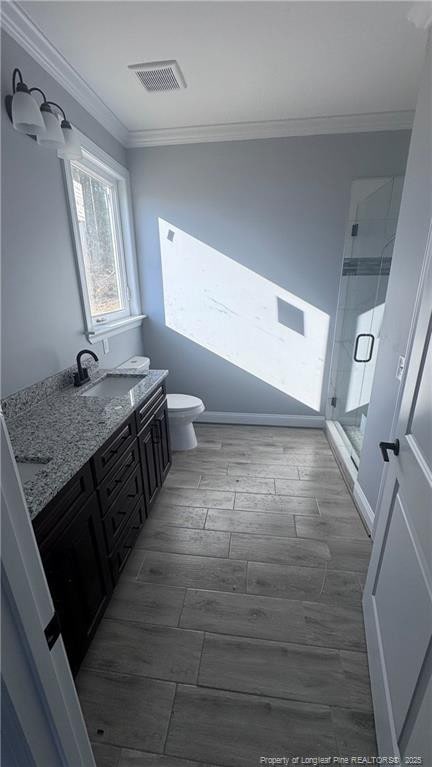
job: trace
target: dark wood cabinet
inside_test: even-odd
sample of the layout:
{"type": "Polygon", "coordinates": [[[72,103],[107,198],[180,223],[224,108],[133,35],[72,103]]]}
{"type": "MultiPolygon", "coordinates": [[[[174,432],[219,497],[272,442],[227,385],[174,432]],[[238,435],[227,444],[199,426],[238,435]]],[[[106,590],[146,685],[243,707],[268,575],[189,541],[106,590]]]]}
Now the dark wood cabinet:
{"type": "Polygon", "coordinates": [[[164,386],[160,386],[156,390],[145,402],[141,404],[135,412],[136,424],[138,434],[150,420],[166,397],[164,386]]]}
{"type": "Polygon", "coordinates": [[[158,473],[159,485],[162,485],[168,473],[171,466],[171,457],[170,438],[168,418],[168,410],[166,400],[162,404],[154,416],[155,432],[155,436],[158,447],[157,451],[158,455],[158,473]]]}
{"type": "Polygon", "coordinates": [[[156,401],[148,414],[148,418],[138,436],[140,451],[144,493],[148,513],[171,467],[171,454],[167,404],[165,395],[156,401]]]}
{"type": "Polygon", "coordinates": [[[146,502],[147,508],[149,511],[159,489],[158,468],[159,457],[158,456],[158,446],[154,436],[156,426],[151,420],[144,428],[139,436],[139,442],[144,495],[146,502]]]}
{"type": "Polygon", "coordinates": [[[98,487],[98,494],[103,514],[116,499],[120,493],[131,472],[139,465],[139,452],[137,439],[123,451],[115,465],[98,487]]]}
{"type": "Polygon", "coordinates": [[[51,592],[60,622],[62,635],[73,673],[76,674],[110,598],[113,589],[133,547],[150,508],[171,466],[171,457],[165,389],[162,385],[117,429],[88,462],[34,520],[34,529],[51,592]]]}
{"type": "Polygon", "coordinates": [[[133,413],[125,423],[121,425],[97,452],[93,457],[92,460],[96,482],[99,482],[107,474],[127,448],[134,441],[136,434],[136,427],[135,416],[133,413]]]}
{"type": "Polygon", "coordinates": [[[94,483],[90,466],[87,462],[82,468],[63,488],[57,495],[37,516],[34,520],[33,525],[42,556],[51,546],[53,541],[65,527],[76,515],[94,491],[94,483]]]}
{"type": "Polygon", "coordinates": [[[113,582],[117,581],[125,565],[129,555],[132,550],[140,530],[143,525],[146,516],[144,499],[142,497],[136,505],[130,518],[129,524],[123,530],[117,545],[109,559],[109,561],[113,582]]]}
{"type": "Polygon", "coordinates": [[[62,532],[51,544],[50,549],[43,558],[44,566],[54,602],[59,616],[63,638],[73,673],[77,671],[110,598],[112,586],[104,544],[99,506],[94,493],[62,532]]]}
{"type": "Polygon", "coordinates": [[[105,537],[108,554],[111,554],[122,534],[124,527],[130,526],[129,519],[135,506],[142,496],[142,480],[140,467],[136,466],[125,482],[116,500],[102,519],[105,537]]]}

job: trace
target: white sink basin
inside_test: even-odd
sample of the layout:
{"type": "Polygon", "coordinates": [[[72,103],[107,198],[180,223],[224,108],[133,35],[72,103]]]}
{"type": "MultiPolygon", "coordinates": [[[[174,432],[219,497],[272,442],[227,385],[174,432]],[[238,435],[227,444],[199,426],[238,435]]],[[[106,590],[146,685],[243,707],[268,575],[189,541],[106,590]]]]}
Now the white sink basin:
{"type": "Polygon", "coordinates": [[[103,398],[111,398],[125,395],[129,393],[129,391],[143,380],[145,376],[133,375],[112,375],[108,374],[101,381],[96,383],[92,387],[81,393],[81,396],[93,396],[103,398]]]}

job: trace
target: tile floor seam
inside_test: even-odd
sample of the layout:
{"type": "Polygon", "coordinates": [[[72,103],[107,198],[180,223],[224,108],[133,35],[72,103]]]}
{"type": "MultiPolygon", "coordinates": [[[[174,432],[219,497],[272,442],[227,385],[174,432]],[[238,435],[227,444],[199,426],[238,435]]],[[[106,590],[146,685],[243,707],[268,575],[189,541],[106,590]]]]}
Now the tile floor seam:
{"type": "Polygon", "coordinates": [[[121,617],[115,617],[103,616],[100,626],[104,621],[108,621],[118,623],[133,623],[137,626],[140,627],[144,626],[150,628],[169,629],[174,630],[189,631],[197,633],[202,633],[205,631],[202,629],[195,629],[191,627],[187,627],[174,625],[155,623],[146,621],[142,621],[131,619],[125,619],[121,617]]]}
{"type": "Polygon", "coordinates": [[[180,628],[184,628],[180,626],[180,622],[183,614],[184,609],[187,596],[188,588],[185,588],[184,591],[185,592],[183,598],[182,606],[180,610],[178,619],[177,626],[180,628]]]}
{"type": "Polygon", "coordinates": [[[162,749],[161,753],[164,754],[167,752],[165,751],[172,719],[174,710],[176,696],[177,694],[178,683],[176,681],[175,685],[174,692],[171,704],[171,708],[170,713],[167,724],[166,732],[162,749]]]}
{"type": "MultiPolygon", "coordinates": [[[[254,565],[272,565],[284,567],[294,567],[303,570],[321,570],[325,565],[331,573],[343,573],[362,574],[357,571],[349,570],[345,568],[335,569],[331,568],[331,560],[320,566],[291,564],[286,562],[269,562],[260,560],[234,559],[235,558],[207,556],[203,555],[187,554],[175,552],[162,552],[155,550],[150,550],[146,549],[145,552],[150,552],[154,554],[174,554],[178,556],[192,557],[197,556],[201,558],[211,558],[229,562],[244,563],[254,565]]],[[[154,582],[140,579],[138,583],[143,583],[164,586],[171,588],[178,588],[195,589],[207,591],[221,591],[218,589],[193,587],[191,586],[183,586],[172,584],[154,584],[154,582]]],[[[136,582],[136,578],[127,576],[128,581],[136,582]]],[[[273,597],[276,598],[283,598],[288,600],[293,598],[287,597],[273,597]]],[[[288,538],[288,540],[298,540],[295,538],[288,538]]],[[[310,540],[308,539],[299,539],[302,540],[310,540]]],[[[271,596],[269,595],[261,595],[264,596],[271,596]]]]}
{"type": "Polygon", "coordinates": [[[288,640],[277,640],[273,638],[259,637],[255,635],[245,634],[231,634],[227,631],[221,632],[216,629],[209,630],[207,629],[192,629],[194,630],[203,632],[206,634],[213,634],[219,636],[223,636],[230,637],[234,639],[238,639],[253,640],[259,642],[279,644],[298,647],[304,647],[307,649],[328,650],[338,654],[343,653],[354,653],[358,655],[367,657],[367,650],[361,650],[327,644],[320,644],[307,639],[303,642],[298,641],[291,642],[288,640]]]}
{"type": "Polygon", "coordinates": [[[200,656],[197,668],[197,675],[196,686],[201,686],[199,683],[199,679],[201,667],[202,660],[204,651],[204,647],[206,638],[206,636],[208,632],[204,631],[203,634],[203,643],[202,641],[200,656]]]}
{"type": "MultiPolygon", "coordinates": [[[[176,556],[195,557],[217,559],[221,561],[237,562],[244,562],[247,560],[232,559],[224,554],[219,554],[194,553],[178,551],[162,550],[150,548],[142,548],[135,551],[141,551],[144,553],[149,553],[162,555],[169,554],[175,554],[176,556]]],[[[208,532],[222,532],[231,535],[230,531],[219,531],[208,530],[208,532]]],[[[139,582],[148,582],[138,578],[139,582]]],[[[144,563],[141,567],[138,575],[140,574],[144,563]]],[[[172,584],[161,584],[158,585],[174,585],[172,584]]],[[[309,540],[308,538],[303,540],[309,540]]]]}
{"type": "Polygon", "coordinates": [[[252,692],[237,688],[223,687],[215,687],[200,683],[195,684],[179,682],[176,684],[184,684],[196,687],[203,690],[207,690],[215,692],[221,692],[232,693],[255,698],[263,698],[290,703],[297,703],[316,706],[325,708],[331,711],[332,708],[354,711],[364,713],[369,713],[369,709],[364,709],[346,704],[326,703],[302,698],[290,697],[283,697],[272,694],[254,691],[252,692]]]}
{"type": "MultiPolygon", "coordinates": [[[[302,647],[320,650],[329,650],[338,653],[353,653],[357,655],[367,657],[367,651],[332,645],[321,644],[307,640],[303,641],[292,642],[288,640],[276,639],[269,637],[261,637],[249,634],[231,634],[227,631],[222,631],[212,628],[212,630],[195,628],[187,626],[169,626],[165,624],[150,624],[146,622],[139,622],[139,626],[153,626],[157,628],[170,628],[199,633],[230,637],[234,639],[255,640],[259,642],[281,644],[291,646],[302,647]]],[[[153,679],[157,681],[173,682],[173,680],[142,674],[135,674],[130,672],[108,671],[115,674],[153,679]]],[[[86,665],[84,660],[81,668],[102,673],[109,670],[102,670],[92,666],[86,665]]],[[[135,622],[126,619],[125,622],[135,622]]],[[[224,594],[233,592],[222,592],[224,594]]],[[[302,604],[300,600],[297,603],[302,604]]]]}
{"type": "MultiPolygon", "coordinates": [[[[216,588],[193,586],[186,585],[182,586],[178,586],[170,583],[160,583],[142,578],[138,579],[128,578],[129,582],[140,583],[148,585],[165,586],[168,588],[189,589],[204,591],[209,591],[226,594],[232,592],[222,591],[216,588]]],[[[209,558],[214,558],[220,561],[225,561],[233,563],[257,565],[278,565],[290,567],[296,567],[307,570],[320,570],[316,567],[300,566],[283,563],[266,562],[251,560],[230,559],[219,557],[206,557],[209,558]]],[[[311,599],[297,599],[292,596],[282,596],[263,594],[256,592],[250,592],[254,595],[268,598],[281,599],[288,601],[298,601],[315,602],[311,599]]],[[[335,570],[328,568],[329,572],[333,573],[354,572],[343,570],[335,570]]],[[[194,555],[179,555],[175,552],[155,552],[151,549],[151,553],[174,553],[178,556],[196,556],[194,555]]],[[[341,602],[335,602],[337,606],[341,602]]],[[[247,593],[245,592],[236,592],[239,593],[247,593]]],[[[318,604],[325,604],[321,602],[318,604]]]]}
{"type": "MultiPolygon", "coordinates": [[[[230,531],[230,536],[228,550],[228,554],[227,559],[230,560],[231,558],[231,548],[232,538],[232,534],[230,531]]],[[[246,562],[246,573],[247,571],[247,560],[246,562]]]]}
{"type": "Polygon", "coordinates": [[[96,673],[103,675],[105,674],[114,675],[121,677],[128,677],[132,679],[147,680],[154,682],[169,684],[176,686],[179,684],[183,684],[197,686],[196,682],[190,681],[186,682],[182,680],[170,679],[158,676],[152,676],[148,674],[131,673],[131,672],[114,671],[110,669],[100,668],[90,665],[86,665],[83,663],[81,667],[82,670],[87,672],[96,673]]]}
{"type": "MultiPolygon", "coordinates": [[[[153,518],[153,526],[159,525],[164,530],[172,528],[177,529],[179,528],[183,530],[191,530],[205,532],[230,532],[228,531],[210,528],[198,527],[192,527],[187,525],[167,523],[163,522],[158,522],[157,518],[153,518]]],[[[134,550],[141,550],[138,541],[135,545],[134,550]]],[[[225,511],[224,509],[220,511],[225,511]]]]}
{"type": "Polygon", "coordinates": [[[323,593],[326,580],[328,571],[328,566],[326,562],[324,569],[323,580],[321,585],[321,589],[319,595],[319,597],[321,597],[323,593]]]}
{"type": "MultiPolygon", "coordinates": [[[[144,561],[145,557],[143,557],[143,560],[141,564],[135,577],[135,581],[139,581],[139,576],[141,571],[144,566],[144,561]]],[[[127,559],[129,559],[130,558],[130,554],[132,554],[132,551],[131,551],[127,559]]],[[[127,560],[126,561],[126,567],[127,565],[127,560]]],[[[145,526],[145,523],[144,524],[145,526]]],[[[139,549],[138,550],[139,552],[139,549]]]]}

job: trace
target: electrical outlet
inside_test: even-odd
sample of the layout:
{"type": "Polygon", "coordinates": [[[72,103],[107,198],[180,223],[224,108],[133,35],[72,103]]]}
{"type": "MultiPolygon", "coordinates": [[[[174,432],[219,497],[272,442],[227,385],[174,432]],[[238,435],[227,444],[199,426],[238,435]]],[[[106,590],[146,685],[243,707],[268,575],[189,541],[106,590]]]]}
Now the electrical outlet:
{"type": "Polygon", "coordinates": [[[109,353],[109,342],[108,338],[104,338],[103,341],[103,349],[105,354],[109,353]]]}

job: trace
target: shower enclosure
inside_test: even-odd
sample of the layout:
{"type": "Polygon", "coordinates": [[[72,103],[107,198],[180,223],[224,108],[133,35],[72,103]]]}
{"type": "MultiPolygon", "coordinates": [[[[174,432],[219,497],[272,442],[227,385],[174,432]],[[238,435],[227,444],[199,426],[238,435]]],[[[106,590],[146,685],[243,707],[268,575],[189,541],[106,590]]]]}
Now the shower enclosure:
{"type": "Polygon", "coordinates": [[[352,184],[349,220],[345,240],[330,384],[330,398],[327,418],[334,422],[345,448],[354,464],[358,468],[366,424],[376,362],[379,349],[381,329],[403,183],[403,177],[357,179],[352,184]]]}

